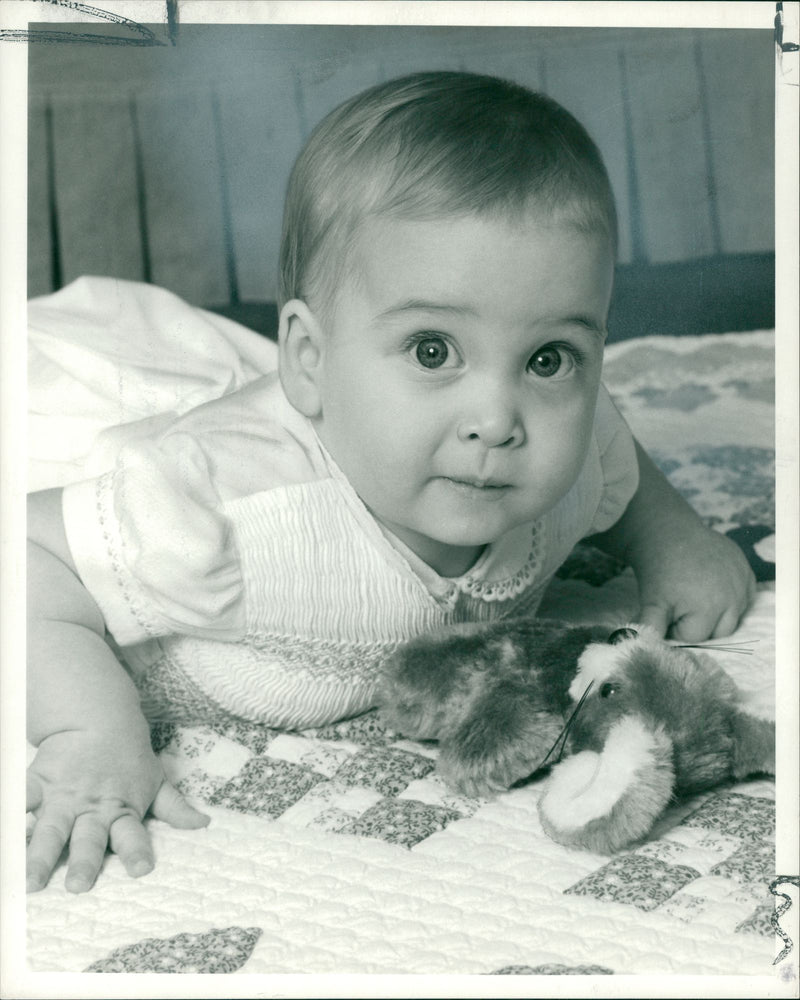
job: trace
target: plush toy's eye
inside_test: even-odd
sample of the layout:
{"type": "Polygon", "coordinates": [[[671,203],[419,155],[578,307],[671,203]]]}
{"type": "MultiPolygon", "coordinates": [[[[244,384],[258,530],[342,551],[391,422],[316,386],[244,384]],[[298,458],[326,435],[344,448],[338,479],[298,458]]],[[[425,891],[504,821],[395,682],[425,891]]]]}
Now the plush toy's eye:
{"type": "Polygon", "coordinates": [[[615,695],[619,689],[619,685],[609,682],[605,682],[600,689],[600,697],[606,699],[615,695]]]}
{"type": "Polygon", "coordinates": [[[609,636],[607,640],[608,644],[616,644],[628,639],[635,638],[638,636],[638,632],[632,628],[627,627],[614,630],[609,636]]]}

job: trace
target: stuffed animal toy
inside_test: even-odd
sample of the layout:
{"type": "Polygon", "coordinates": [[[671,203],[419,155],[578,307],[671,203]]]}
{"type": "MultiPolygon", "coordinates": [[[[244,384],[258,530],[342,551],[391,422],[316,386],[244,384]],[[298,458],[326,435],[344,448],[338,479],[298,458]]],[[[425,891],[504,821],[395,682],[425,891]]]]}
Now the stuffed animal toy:
{"type": "Polygon", "coordinates": [[[611,632],[604,626],[571,626],[550,620],[508,620],[487,624],[458,625],[417,638],[402,646],[386,664],[379,695],[383,717],[391,728],[413,738],[439,740],[438,770],[449,786],[470,796],[486,796],[542,774],[567,749],[565,760],[555,764],[538,803],[543,829],[557,842],[609,854],[645,837],[671,801],[753,773],[774,773],[774,723],[745,713],[735,683],[707,655],[664,642],[649,626],[629,625],[611,632]]]}

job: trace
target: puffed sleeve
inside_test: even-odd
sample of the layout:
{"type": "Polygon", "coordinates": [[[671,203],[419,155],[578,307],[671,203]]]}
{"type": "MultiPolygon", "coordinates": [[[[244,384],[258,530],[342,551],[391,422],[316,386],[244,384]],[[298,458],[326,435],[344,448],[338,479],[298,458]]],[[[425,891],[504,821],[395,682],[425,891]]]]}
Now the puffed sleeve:
{"type": "Polygon", "coordinates": [[[159,442],[139,440],[122,447],[113,470],[97,478],[69,485],[63,491],[63,513],[67,539],[81,579],[98,604],[109,631],[121,647],[159,634],[186,633],[233,641],[244,633],[241,572],[233,538],[215,493],[208,462],[199,443],[187,434],[174,434],[159,442]]]}
{"type": "Polygon", "coordinates": [[[82,581],[97,603],[111,634],[120,647],[165,634],[187,634],[226,641],[240,640],[247,631],[243,581],[232,510],[240,498],[318,478],[323,472],[313,436],[283,396],[277,376],[269,375],[230,395],[203,405],[152,435],[123,436],[112,464],[101,476],[65,486],[63,493],[63,515],[68,544],[82,581]]]}
{"type": "Polygon", "coordinates": [[[603,532],[611,527],[620,517],[637,489],[639,480],[638,463],[633,437],[627,424],[617,409],[605,387],[601,384],[596,411],[594,433],[600,460],[602,480],[602,493],[588,534],[603,532]]]}

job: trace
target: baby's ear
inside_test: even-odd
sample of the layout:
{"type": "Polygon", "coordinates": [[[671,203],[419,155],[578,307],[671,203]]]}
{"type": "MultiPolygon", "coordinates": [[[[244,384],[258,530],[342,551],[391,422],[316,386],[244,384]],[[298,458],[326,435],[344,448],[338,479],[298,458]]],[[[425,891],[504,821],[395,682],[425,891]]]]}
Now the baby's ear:
{"type": "Polygon", "coordinates": [[[320,388],[324,350],[324,333],[315,315],[303,301],[294,299],[286,303],[281,311],[278,338],[279,342],[280,376],[284,391],[290,403],[300,412],[311,419],[319,416],[322,409],[322,396],[320,388]]]}

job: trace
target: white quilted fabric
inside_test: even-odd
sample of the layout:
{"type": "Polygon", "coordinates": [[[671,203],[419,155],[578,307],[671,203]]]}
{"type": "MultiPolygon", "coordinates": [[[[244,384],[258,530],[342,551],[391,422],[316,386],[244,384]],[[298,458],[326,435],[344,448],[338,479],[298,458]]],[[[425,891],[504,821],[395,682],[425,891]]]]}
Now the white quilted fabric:
{"type": "Polygon", "coordinates": [[[166,938],[180,931],[201,934],[213,928],[258,926],[262,931],[245,969],[249,973],[489,973],[514,965],[597,965],[631,974],[763,974],[774,956],[772,939],[731,933],[730,892],[688,929],[678,918],[596,900],[562,895],[561,888],[574,879],[575,869],[590,870],[593,861],[563,854],[534,834],[533,796],[518,792],[429,843],[424,851],[412,852],[376,840],[341,837],[214,811],[212,825],[200,836],[152,826],[159,861],[157,873],[132,883],[112,858],[98,886],[89,894],[72,898],[57,883],[31,900],[29,908],[29,962],[32,971],[81,971],[116,948],[150,937],[166,938]]]}
{"type": "MultiPolygon", "coordinates": [[[[45,890],[28,898],[27,961],[31,973],[106,971],[267,974],[486,975],[749,975],[753,995],[789,995],[796,954],[788,964],[784,990],[771,963],[781,948],[769,921],[774,909],[773,783],[765,779],[720,789],[675,807],[644,844],[611,858],[557,846],[542,833],[536,810],[539,787],[534,784],[479,803],[450,795],[431,769],[435,749],[376,734],[358,720],[352,728],[307,734],[258,733],[251,728],[200,726],[164,734],[162,757],[169,775],[213,816],[209,828],[185,833],[150,820],[158,862],[152,875],[132,881],[110,856],[94,890],[78,897],[65,893],[62,867],[45,890]],[[269,798],[278,785],[286,800],[269,798]]],[[[660,453],[666,471],[708,520],[723,531],[742,524],[759,526],[757,556],[774,560],[771,487],[771,336],[756,333],[713,338],[647,338],[609,347],[605,378],[635,432],[660,453]]],[[[734,640],[755,640],[752,655],[713,653],[742,688],[751,712],[774,718],[774,585],[766,581],[734,640]]],[[[628,572],[591,582],[581,573],[554,581],[540,613],[570,620],[628,621],[635,608],[635,583],[628,572]]]]}
{"type": "MultiPolygon", "coordinates": [[[[116,950],[150,939],[169,940],[180,934],[197,936],[202,956],[204,936],[214,929],[255,928],[258,937],[241,970],[247,973],[487,974],[510,968],[597,969],[619,974],[764,974],[777,952],[772,935],[735,931],[768,897],[766,888],[710,872],[740,846],[734,837],[701,827],[673,825],[689,807],[674,811],[662,836],[638,849],[640,857],[690,868],[700,875],[650,913],[626,902],[565,892],[609,864],[610,858],[561,847],[543,836],[536,812],[537,786],[511,791],[425,839],[410,850],[383,840],[338,834],[306,826],[302,810],[289,810],[277,821],[209,806],[213,823],[202,832],[177,831],[152,820],[150,826],[159,860],[154,874],[131,881],[115,857],[110,857],[94,890],[74,897],[63,889],[63,871],[28,901],[28,959],[31,971],[84,971],[116,950]]],[[[754,657],[718,653],[740,683],[746,681],[752,703],[768,703],[773,682],[770,669],[773,593],[765,588],[739,635],[762,640],[754,657]]],[[[205,760],[176,761],[176,768],[202,767],[207,775],[234,773],[242,763],[242,747],[220,740],[209,747],[205,760]]],[[[762,781],[736,786],[734,795],[772,802],[772,783],[762,781]]],[[[434,776],[405,789],[406,797],[429,800],[444,791],[434,776]]],[[[193,961],[190,942],[178,971],[203,971],[193,961]]],[[[291,756],[293,736],[279,737],[278,754],[291,756]]]]}

